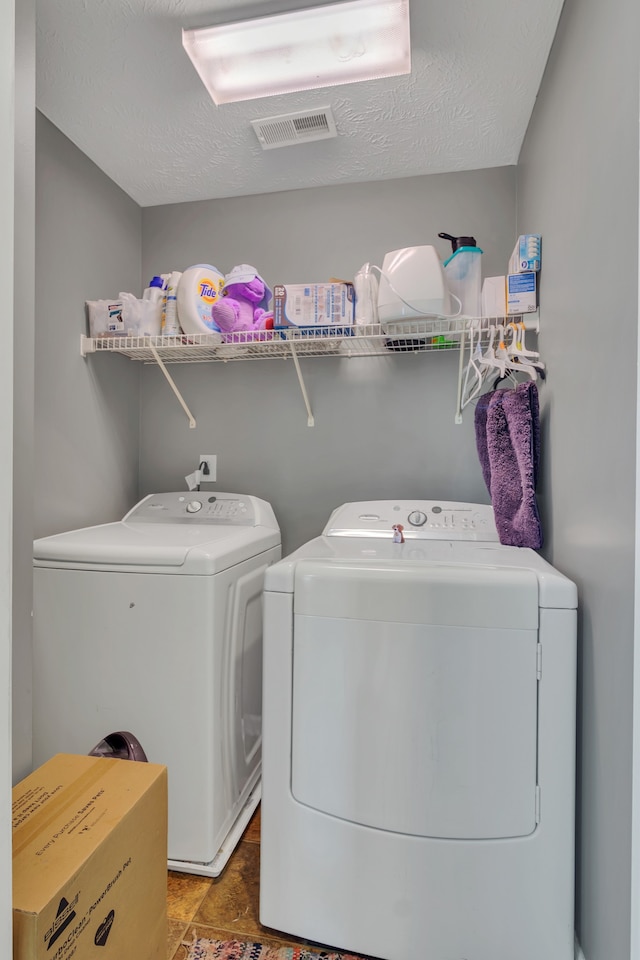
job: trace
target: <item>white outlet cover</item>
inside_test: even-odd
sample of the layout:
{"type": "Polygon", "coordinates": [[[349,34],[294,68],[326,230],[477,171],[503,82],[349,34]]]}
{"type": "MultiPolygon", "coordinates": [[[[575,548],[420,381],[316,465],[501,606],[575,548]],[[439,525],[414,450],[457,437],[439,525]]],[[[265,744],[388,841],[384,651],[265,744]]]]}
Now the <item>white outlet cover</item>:
{"type": "Polygon", "coordinates": [[[216,478],[217,462],[217,455],[204,454],[206,455],[199,455],[198,460],[198,466],[204,461],[206,462],[209,468],[209,474],[201,473],[201,482],[215,482],[216,478]]]}

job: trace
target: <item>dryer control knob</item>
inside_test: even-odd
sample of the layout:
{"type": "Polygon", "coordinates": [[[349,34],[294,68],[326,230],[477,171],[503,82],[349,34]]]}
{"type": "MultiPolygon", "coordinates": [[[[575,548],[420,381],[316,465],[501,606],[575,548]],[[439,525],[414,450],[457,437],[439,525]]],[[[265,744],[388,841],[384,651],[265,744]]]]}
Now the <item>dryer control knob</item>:
{"type": "Polygon", "coordinates": [[[409,523],[415,526],[422,526],[427,522],[427,517],[425,513],[421,511],[414,511],[409,514],[408,519],[409,523]]]}
{"type": "Polygon", "coordinates": [[[189,513],[196,513],[201,510],[202,506],[202,502],[195,500],[188,502],[186,506],[186,511],[189,513]]]}

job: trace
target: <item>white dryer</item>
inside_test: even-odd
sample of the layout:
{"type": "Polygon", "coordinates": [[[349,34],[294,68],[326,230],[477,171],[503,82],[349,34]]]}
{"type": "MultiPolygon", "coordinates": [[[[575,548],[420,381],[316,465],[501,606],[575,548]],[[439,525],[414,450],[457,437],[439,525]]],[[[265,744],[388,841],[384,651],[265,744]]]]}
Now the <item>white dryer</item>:
{"type": "Polygon", "coordinates": [[[499,545],[490,506],[439,501],[382,501],[346,504],[333,513],[323,534],[267,570],[265,581],[263,707],[264,720],[260,922],[302,938],[389,960],[572,960],[574,949],[574,806],[577,588],[533,551],[499,545]],[[393,526],[404,525],[404,543],[393,542],[393,526]]]}
{"type": "Polygon", "coordinates": [[[139,740],[149,761],[168,766],[169,800],[169,867],[214,877],[220,873],[260,797],[261,748],[262,594],[265,569],[281,557],[281,534],[270,504],[255,497],[224,493],[165,493],[146,497],[119,522],[100,525],[34,541],[34,763],[39,766],[57,752],[88,753],[107,733],[130,730],[139,740]]]}

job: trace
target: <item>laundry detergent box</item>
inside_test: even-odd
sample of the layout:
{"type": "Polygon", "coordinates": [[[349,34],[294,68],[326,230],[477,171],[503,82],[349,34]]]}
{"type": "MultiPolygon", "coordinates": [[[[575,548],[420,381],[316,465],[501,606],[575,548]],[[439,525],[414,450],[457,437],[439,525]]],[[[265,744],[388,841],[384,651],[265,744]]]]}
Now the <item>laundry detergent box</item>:
{"type": "Polygon", "coordinates": [[[167,937],[166,904],[167,874],[167,774],[165,766],[127,760],[58,754],[18,784],[13,791],[13,960],[87,960],[94,957],[103,960],[165,960],[167,937]]]}
{"type": "Polygon", "coordinates": [[[331,327],[333,333],[349,334],[354,321],[355,303],[354,284],[347,282],[326,282],[328,283],[281,285],[274,286],[274,329],[284,329],[293,327],[302,328],[312,328],[311,334],[315,333],[319,327],[331,327]]]}

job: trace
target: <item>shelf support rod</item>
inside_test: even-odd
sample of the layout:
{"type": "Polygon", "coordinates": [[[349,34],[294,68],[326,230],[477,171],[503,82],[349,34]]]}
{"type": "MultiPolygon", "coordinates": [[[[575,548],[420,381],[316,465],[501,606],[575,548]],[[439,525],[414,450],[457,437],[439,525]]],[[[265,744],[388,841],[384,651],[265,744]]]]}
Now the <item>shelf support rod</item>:
{"type": "Polygon", "coordinates": [[[186,404],[176,385],[159,355],[154,345],[150,342],[149,347],[156,361],[163,373],[189,420],[189,428],[196,428],[196,421],[186,404]]]}
{"type": "Polygon", "coordinates": [[[303,398],[308,415],[307,424],[309,427],[313,427],[315,423],[304,381],[295,347],[293,343],[291,343],[290,348],[303,398]]]}
{"type": "Polygon", "coordinates": [[[458,370],[457,395],[456,406],[455,423],[460,425],[463,421],[462,416],[462,393],[463,375],[464,361],[465,339],[465,331],[464,327],[460,335],[460,348],[458,370]]]}

